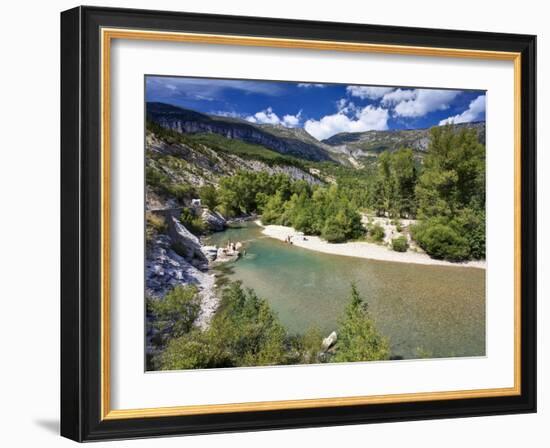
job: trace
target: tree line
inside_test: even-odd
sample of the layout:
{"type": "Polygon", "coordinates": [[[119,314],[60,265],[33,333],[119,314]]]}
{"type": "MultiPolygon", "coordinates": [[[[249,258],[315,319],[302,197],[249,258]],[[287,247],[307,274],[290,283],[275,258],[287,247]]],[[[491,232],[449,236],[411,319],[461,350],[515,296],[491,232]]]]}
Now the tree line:
{"type": "Polygon", "coordinates": [[[367,231],[361,223],[360,211],[370,211],[376,215],[398,220],[402,218],[418,219],[418,223],[411,228],[413,239],[432,257],[456,261],[470,259],[481,259],[485,257],[485,146],[478,141],[476,130],[463,129],[458,131],[450,125],[431,129],[429,144],[421,162],[411,149],[403,148],[393,152],[383,152],[378,158],[375,165],[361,170],[336,170],[336,183],[322,186],[312,186],[304,181],[293,181],[287,176],[280,174],[271,176],[266,173],[241,172],[234,176],[222,179],[218,189],[208,186],[203,195],[209,204],[218,207],[221,212],[229,216],[253,213],[261,214],[263,223],[287,225],[307,234],[318,235],[330,242],[342,242],[363,237],[367,231]]]}

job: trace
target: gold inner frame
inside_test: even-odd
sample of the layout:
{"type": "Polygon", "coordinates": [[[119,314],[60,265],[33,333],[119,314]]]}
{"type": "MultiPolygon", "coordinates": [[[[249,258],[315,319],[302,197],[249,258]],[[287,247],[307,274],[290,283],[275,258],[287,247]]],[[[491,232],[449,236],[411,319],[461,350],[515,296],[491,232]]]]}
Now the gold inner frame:
{"type": "Polygon", "coordinates": [[[148,31],[129,29],[101,28],[101,151],[101,295],[101,420],[192,415],[219,413],[293,409],[389,403],[509,396],[521,395],[521,323],[520,319],[521,305],[521,219],[521,53],[460,49],[327,41],[186,33],[148,31]],[[361,396],[203,405],[195,405],[130,409],[110,409],[110,386],[110,230],[110,59],[111,43],[113,39],[121,39],[264,47],[374,53],[514,61],[514,256],[514,387],[500,388],[361,396]]]}

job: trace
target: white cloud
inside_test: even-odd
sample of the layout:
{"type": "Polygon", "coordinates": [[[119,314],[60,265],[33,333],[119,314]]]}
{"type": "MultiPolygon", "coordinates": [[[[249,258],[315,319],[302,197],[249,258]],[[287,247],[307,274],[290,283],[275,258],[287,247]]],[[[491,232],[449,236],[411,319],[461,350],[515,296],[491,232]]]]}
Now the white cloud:
{"type": "Polygon", "coordinates": [[[370,130],[385,130],[388,128],[387,123],[389,116],[388,110],[370,105],[362,109],[359,109],[353,117],[348,117],[344,112],[340,111],[335,114],[322,117],[320,120],[307,120],[303,128],[316,139],[323,140],[341,132],[364,132],[370,130]]]}
{"type": "Polygon", "coordinates": [[[391,92],[384,94],[381,101],[382,105],[394,105],[399,103],[403,101],[413,99],[416,95],[415,90],[405,89],[401,89],[399,88],[391,92]]]}
{"type": "Polygon", "coordinates": [[[381,87],[361,86],[357,86],[351,85],[346,88],[347,93],[354,97],[358,97],[362,99],[373,99],[371,100],[382,98],[386,94],[395,89],[391,87],[381,87]]]}
{"type": "Polygon", "coordinates": [[[299,125],[301,117],[301,110],[296,115],[288,114],[284,115],[282,119],[275,113],[271,107],[269,107],[266,109],[258,112],[252,115],[245,117],[246,120],[252,123],[261,124],[265,124],[282,125],[288,127],[294,127],[299,125]]]}
{"type": "Polygon", "coordinates": [[[405,117],[418,117],[423,116],[430,112],[438,110],[444,110],[449,108],[449,104],[461,91],[445,90],[419,89],[414,89],[412,94],[405,94],[406,90],[401,94],[404,98],[395,104],[394,111],[395,115],[405,117]]]}
{"type": "Polygon", "coordinates": [[[476,98],[470,102],[468,109],[461,113],[447,118],[439,122],[439,125],[465,123],[475,121],[481,119],[485,112],[486,108],[486,101],[485,95],[481,95],[476,98]]]}
{"type": "Polygon", "coordinates": [[[275,114],[270,106],[266,109],[258,112],[253,115],[246,118],[246,120],[253,123],[264,124],[280,124],[280,119],[276,113],[275,114]]]}
{"type": "Polygon", "coordinates": [[[302,112],[301,110],[295,115],[287,114],[283,116],[282,124],[287,127],[295,127],[299,125],[301,117],[302,112]]]}
{"type": "Polygon", "coordinates": [[[323,88],[327,85],[324,84],[316,83],[298,83],[297,86],[301,88],[323,88]]]}
{"type": "Polygon", "coordinates": [[[337,109],[339,113],[349,114],[350,113],[357,113],[358,109],[360,111],[354,103],[345,98],[340,98],[336,103],[337,109]]]}

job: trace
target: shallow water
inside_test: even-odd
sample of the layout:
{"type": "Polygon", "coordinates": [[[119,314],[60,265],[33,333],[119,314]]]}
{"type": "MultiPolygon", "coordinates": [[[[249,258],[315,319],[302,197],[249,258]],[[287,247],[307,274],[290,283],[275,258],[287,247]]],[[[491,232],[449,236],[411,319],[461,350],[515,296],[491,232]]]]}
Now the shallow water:
{"type": "Polygon", "coordinates": [[[221,271],[231,280],[241,280],[244,286],[253,288],[259,296],[267,299],[289,331],[293,333],[302,333],[312,326],[316,326],[326,335],[337,328],[338,319],[349,299],[351,282],[355,282],[360,293],[365,299],[380,331],[389,339],[392,355],[405,358],[430,357],[479,356],[485,354],[485,270],[468,268],[409,264],[370,260],[325,254],[296,247],[262,235],[260,228],[252,223],[246,223],[240,228],[233,228],[214,234],[207,239],[208,244],[225,245],[228,240],[245,243],[246,255],[236,262],[224,266],[221,271]]]}

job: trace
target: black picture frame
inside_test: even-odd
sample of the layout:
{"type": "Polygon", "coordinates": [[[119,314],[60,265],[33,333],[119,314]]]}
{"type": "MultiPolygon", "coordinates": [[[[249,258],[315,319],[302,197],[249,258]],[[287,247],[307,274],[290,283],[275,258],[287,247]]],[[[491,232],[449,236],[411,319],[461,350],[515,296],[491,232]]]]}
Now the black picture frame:
{"type": "Polygon", "coordinates": [[[536,412],[536,61],[536,36],[526,35],[291,20],[91,7],[78,7],[61,13],[61,346],[61,435],[80,441],[290,428],[536,412]],[[521,310],[521,394],[513,396],[328,407],[108,420],[101,420],[101,262],[100,241],[101,229],[100,76],[100,31],[102,27],[313,40],[320,40],[511,52],[521,53],[521,310]]]}

